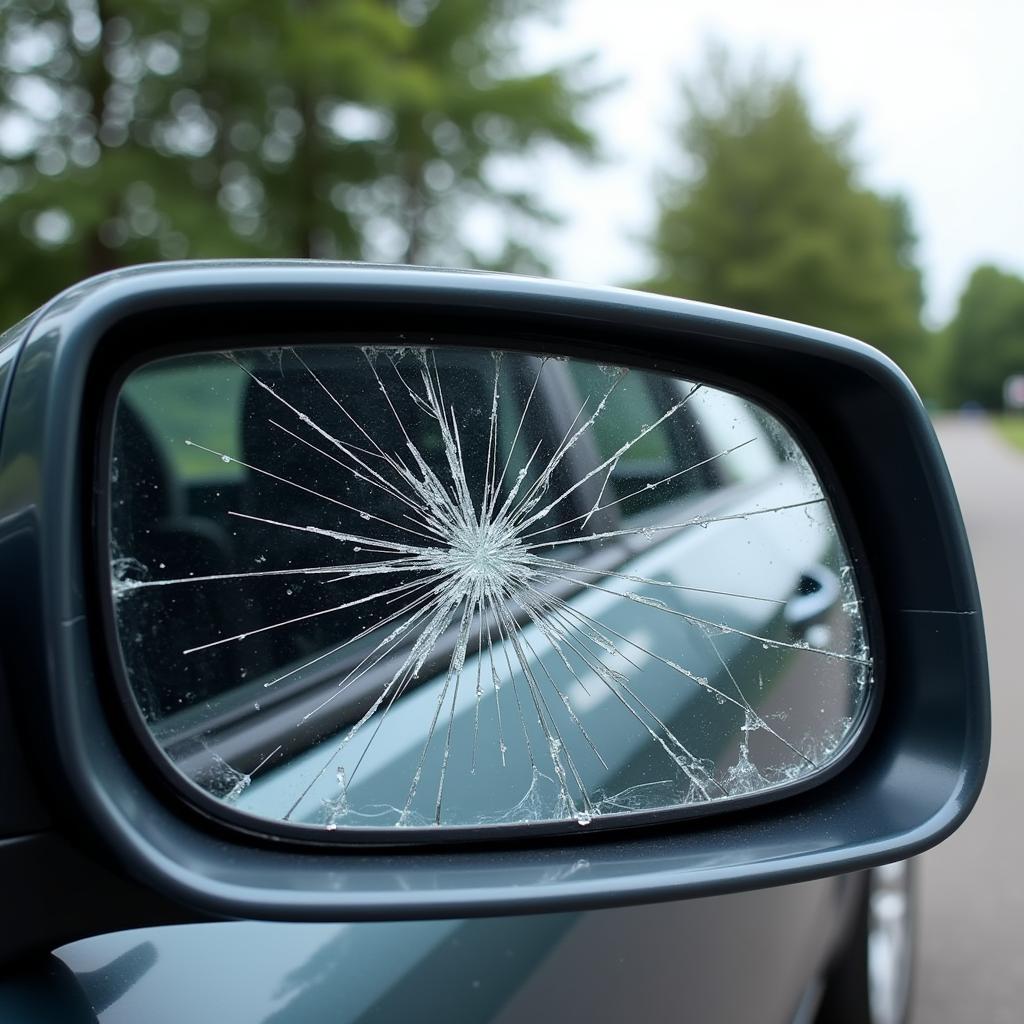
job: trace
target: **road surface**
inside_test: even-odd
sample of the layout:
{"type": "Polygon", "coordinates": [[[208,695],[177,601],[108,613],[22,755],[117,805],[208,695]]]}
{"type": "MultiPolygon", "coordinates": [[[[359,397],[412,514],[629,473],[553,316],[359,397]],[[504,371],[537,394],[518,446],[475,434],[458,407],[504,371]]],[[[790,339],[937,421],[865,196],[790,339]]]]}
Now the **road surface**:
{"type": "Polygon", "coordinates": [[[1012,448],[980,417],[948,417],[938,422],[938,431],[961,502],[978,573],[988,642],[993,702],[993,754],[983,795],[967,823],[952,838],[922,858],[921,947],[914,1024],[1020,1024],[1024,1016],[1024,657],[1024,453],[1012,448]]]}

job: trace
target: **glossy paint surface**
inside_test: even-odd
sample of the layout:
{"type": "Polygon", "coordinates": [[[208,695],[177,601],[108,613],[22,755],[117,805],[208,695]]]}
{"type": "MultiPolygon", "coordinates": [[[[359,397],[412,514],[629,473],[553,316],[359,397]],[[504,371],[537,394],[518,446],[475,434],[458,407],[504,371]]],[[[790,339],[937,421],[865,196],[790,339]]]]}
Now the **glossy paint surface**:
{"type": "Polygon", "coordinates": [[[688,1020],[790,1024],[804,995],[821,974],[842,924],[850,881],[832,880],[707,899],[617,910],[504,918],[338,925],[212,924],[122,932],[75,943],[56,952],[72,970],[94,1010],[116,993],[117,997],[96,1014],[101,1024],[159,1024],[209,1020],[224,1024],[362,1024],[419,1020],[475,1024],[577,1019],[593,1022],[688,1020]]]}

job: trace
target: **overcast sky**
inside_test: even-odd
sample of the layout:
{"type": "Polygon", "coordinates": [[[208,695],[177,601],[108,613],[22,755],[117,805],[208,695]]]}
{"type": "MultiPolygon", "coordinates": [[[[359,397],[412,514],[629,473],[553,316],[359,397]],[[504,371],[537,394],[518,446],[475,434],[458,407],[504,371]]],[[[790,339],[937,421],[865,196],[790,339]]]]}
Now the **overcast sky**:
{"type": "Polygon", "coordinates": [[[940,323],[951,315],[966,277],[975,264],[987,260],[1024,275],[1024,2],[1020,0],[857,0],[676,0],[568,0],[559,24],[535,27],[527,36],[533,62],[595,49],[604,72],[624,79],[622,87],[595,107],[591,117],[613,160],[601,169],[581,169],[561,160],[547,161],[544,188],[551,206],[569,212],[568,224],[549,241],[558,276],[592,282],[618,283],[641,276],[648,269],[642,247],[629,239],[643,233],[653,221],[652,171],[671,166],[670,129],[677,110],[675,83],[680,75],[699,66],[706,38],[719,38],[739,55],[764,54],[774,66],[785,67],[798,57],[819,124],[832,128],[854,116],[859,124],[855,148],[871,186],[908,196],[920,238],[930,323],[940,323]]]}

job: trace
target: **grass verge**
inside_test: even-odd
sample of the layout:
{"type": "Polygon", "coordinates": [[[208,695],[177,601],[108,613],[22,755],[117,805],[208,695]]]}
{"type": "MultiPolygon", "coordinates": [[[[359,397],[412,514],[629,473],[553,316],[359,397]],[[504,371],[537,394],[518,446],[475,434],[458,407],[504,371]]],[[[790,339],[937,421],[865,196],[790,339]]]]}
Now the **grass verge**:
{"type": "Polygon", "coordinates": [[[1009,442],[1020,450],[1024,452],[1024,414],[1004,414],[993,416],[993,422],[1000,434],[1009,442]]]}

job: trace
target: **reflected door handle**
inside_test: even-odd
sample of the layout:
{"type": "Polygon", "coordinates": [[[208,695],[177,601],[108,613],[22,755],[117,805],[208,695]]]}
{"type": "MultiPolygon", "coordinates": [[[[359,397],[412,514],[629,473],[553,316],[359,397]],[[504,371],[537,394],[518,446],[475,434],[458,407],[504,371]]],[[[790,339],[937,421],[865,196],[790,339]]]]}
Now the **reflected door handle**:
{"type": "Polygon", "coordinates": [[[783,616],[786,623],[796,632],[803,632],[810,626],[823,620],[839,601],[841,594],[839,578],[829,569],[819,564],[806,569],[802,572],[794,594],[785,605],[783,616]]]}

